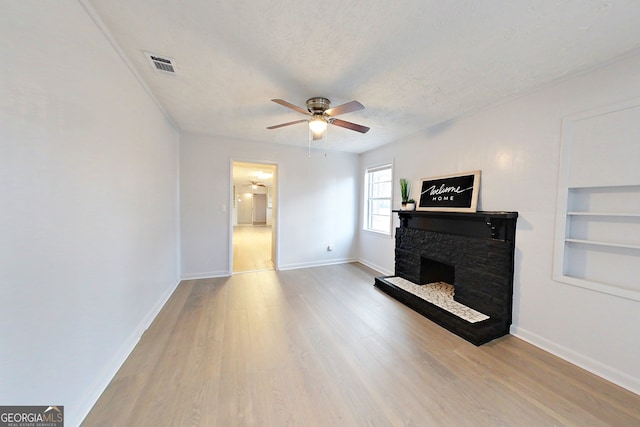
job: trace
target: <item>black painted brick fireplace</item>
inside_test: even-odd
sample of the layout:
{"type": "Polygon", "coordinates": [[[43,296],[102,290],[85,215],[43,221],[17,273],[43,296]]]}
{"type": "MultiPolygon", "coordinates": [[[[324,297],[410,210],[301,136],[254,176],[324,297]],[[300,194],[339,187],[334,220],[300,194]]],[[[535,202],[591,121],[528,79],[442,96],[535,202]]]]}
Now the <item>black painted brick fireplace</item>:
{"type": "Polygon", "coordinates": [[[420,285],[437,281],[444,281],[453,285],[455,290],[454,300],[487,315],[491,318],[474,324],[468,322],[386,281],[384,277],[376,278],[375,286],[442,326],[475,344],[479,345],[509,333],[512,317],[512,304],[514,261],[516,212],[493,212],[459,213],[408,211],[398,211],[402,225],[396,229],[395,275],[420,285]]]}

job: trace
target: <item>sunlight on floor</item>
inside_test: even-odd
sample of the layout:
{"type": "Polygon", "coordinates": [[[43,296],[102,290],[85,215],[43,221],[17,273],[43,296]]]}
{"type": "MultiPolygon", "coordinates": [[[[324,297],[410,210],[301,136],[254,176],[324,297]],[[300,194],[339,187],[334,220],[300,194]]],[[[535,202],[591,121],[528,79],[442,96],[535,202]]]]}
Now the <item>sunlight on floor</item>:
{"type": "Polygon", "coordinates": [[[269,270],[275,268],[271,259],[272,243],[272,230],[271,226],[235,226],[233,238],[233,273],[264,270],[269,270]]]}

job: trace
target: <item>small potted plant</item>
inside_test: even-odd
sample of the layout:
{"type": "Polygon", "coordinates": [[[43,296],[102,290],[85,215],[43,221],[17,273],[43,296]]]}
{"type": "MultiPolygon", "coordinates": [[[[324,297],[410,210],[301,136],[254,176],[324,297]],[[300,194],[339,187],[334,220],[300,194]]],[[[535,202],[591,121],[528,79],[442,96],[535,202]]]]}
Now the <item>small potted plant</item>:
{"type": "Polygon", "coordinates": [[[408,199],[405,205],[405,209],[408,210],[415,210],[416,206],[416,204],[415,200],[410,198],[411,199],[408,199]]]}
{"type": "MultiPolygon", "coordinates": [[[[408,209],[407,205],[411,199],[410,198],[411,184],[407,179],[403,178],[400,179],[401,202],[401,208],[402,210],[406,210],[408,209]]],[[[413,201],[414,205],[414,209],[415,207],[415,201],[413,201]]]]}

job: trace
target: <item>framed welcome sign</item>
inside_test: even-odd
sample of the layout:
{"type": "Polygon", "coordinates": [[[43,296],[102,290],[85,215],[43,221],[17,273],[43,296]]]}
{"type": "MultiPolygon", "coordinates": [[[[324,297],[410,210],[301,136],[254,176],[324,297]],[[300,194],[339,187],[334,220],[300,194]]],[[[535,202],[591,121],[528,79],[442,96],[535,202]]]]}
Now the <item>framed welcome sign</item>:
{"type": "Polygon", "coordinates": [[[480,170],[450,175],[445,175],[421,179],[416,187],[419,189],[417,210],[428,211],[473,212],[476,212],[480,182],[480,170]]]}

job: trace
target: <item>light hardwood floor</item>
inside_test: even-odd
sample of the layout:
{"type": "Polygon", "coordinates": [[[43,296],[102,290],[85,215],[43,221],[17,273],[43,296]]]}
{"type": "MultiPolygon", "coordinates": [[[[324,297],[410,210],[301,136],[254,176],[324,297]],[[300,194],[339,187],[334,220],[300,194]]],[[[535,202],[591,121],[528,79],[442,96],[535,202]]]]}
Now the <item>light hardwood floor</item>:
{"type": "Polygon", "coordinates": [[[271,258],[272,250],[272,226],[235,226],[233,233],[233,272],[241,272],[265,270],[274,268],[271,258]]]}
{"type": "Polygon", "coordinates": [[[240,274],[227,278],[183,281],[84,421],[84,426],[551,426],[640,426],[640,397],[509,335],[478,348],[445,330],[372,287],[375,272],[357,263],[286,271],[268,271],[240,274]]]}

